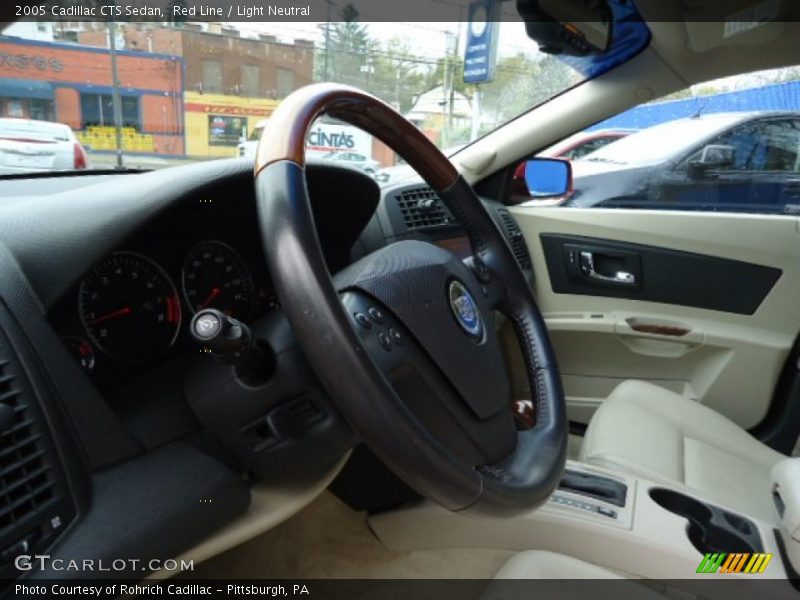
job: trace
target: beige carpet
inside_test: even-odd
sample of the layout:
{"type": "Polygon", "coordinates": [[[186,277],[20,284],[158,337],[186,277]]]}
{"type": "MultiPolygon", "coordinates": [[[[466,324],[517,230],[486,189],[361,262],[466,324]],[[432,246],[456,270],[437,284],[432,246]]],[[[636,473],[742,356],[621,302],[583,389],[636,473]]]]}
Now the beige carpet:
{"type": "Polygon", "coordinates": [[[272,530],[250,541],[196,566],[191,578],[286,578],[309,579],[346,578],[465,578],[478,579],[491,578],[512,555],[511,551],[488,549],[466,549],[422,550],[407,552],[389,550],[372,534],[366,524],[365,514],[353,511],[328,492],[324,492],[319,498],[298,514],[272,530]]]}

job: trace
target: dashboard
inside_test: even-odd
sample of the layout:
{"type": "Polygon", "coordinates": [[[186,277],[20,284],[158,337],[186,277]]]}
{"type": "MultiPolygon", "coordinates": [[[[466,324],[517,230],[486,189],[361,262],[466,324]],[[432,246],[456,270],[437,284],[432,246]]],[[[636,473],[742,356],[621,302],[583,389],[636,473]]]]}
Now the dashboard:
{"type": "MultiPolygon", "coordinates": [[[[34,510],[0,536],[0,548],[24,541],[35,552],[47,550],[60,535],[64,538],[54,549],[59,557],[82,555],[82,543],[91,540],[93,556],[176,556],[246,510],[252,481],[288,483],[318,478],[358,442],[317,380],[287,322],[266,265],[256,207],[251,163],[243,160],[219,160],[145,173],[63,176],[2,181],[0,191],[0,376],[16,378],[30,436],[19,440],[20,449],[49,464],[41,494],[47,494],[49,511],[34,510]],[[210,358],[189,337],[188,325],[195,310],[214,307],[247,323],[264,352],[264,368],[251,379],[240,377],[236,366],[210,358]],[[216,497],[214,504],[197,504],[197,497],[216,497]]],[[[465,230],[423,181],[412,181],[382,189],[365,174],[341,167],[309,164],[305,172],[319,243],[331,274],[385,245],[408,238],[429,241],[465,258],[471,252],[465,230]]],[[[530,263],[521,234],[503,205],[485,199],[486,208],[504,232],[522,268],[530,274],[530,263]]],[[[20,486],[29,485],[26,472],[19,472],[20,486]]]]}
{"type": "MultiPolygon", "coordinates": [[[[263,253],[250,181],[242,181],[237,188],[198,190],[187,201],[159,218],[94,265],[51,310],[50,318],[68,351],[100,389],[113,391],[141,375],[150,366],[199,351],[188,333],[188,324],[196,311],[212,307],[249,324],[280,308],[279,300],[270,279],[263,253]]],[[[321,241],[332,272],[387,244],[404,239],[426,240],[465,259],[473,252],[462,227],[429,186],[418,180],[383,189],[378,200],[376,187],[370,191],[353,188],[353,193],[342,199],[330,198],[330,178],[342,175],[320,166],[310,170],[309,187],[321,241]]],[[[508,211],[500,204],[484,199],[485,205],[507,237],[524,270],[531,269],[524,241],[508,211]]]]}
{"type": "MultiPolygon", "coordinates": [[[[191,190],[185,199],[151,221],[102,258],[57,300],[48,317],[74,359],[102,391],[113,392],[153,370],[178,369],[200,350],[187,331],[192,317],[201,308],[215,308],[249,325],[279,309],[279,301],[268,274],[256,212],[252,178],[250,173],[224,185],[210,185],[191,190]]],[[[310,164],[308,170],[307,182],[324,254],[332,273],[352,261],[352,247],[374,214],[380,195],[376,183],[361,173],[328,165],[310,164]],[[346,182],[344,195],[330,193],[346,182]]]]}

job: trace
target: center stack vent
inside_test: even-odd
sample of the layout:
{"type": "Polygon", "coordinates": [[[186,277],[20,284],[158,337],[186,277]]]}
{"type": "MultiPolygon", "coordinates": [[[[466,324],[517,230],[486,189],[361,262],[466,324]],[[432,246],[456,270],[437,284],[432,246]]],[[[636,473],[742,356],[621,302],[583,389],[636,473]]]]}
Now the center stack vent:
{"type": "Polygon", "coordinates": [[[431,227],[438,227],[455,224],[456,220],[432,188],[425,186],[401,190],[395,197],[407,231],[411,231],[431,227]]]}

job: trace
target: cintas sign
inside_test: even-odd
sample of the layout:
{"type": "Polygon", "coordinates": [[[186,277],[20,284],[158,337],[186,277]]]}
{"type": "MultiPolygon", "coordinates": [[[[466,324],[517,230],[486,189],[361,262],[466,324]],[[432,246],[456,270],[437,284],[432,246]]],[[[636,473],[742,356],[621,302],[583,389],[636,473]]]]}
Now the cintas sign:
{"type": "Polygon", "coordinates": [[[326,154],[333,152],[354,152],[368,157],[372,157],[372,136],[355,127],[337,123],[315,123],[308,133],[306,140],[306,148],[309,153],[326,154]]]}

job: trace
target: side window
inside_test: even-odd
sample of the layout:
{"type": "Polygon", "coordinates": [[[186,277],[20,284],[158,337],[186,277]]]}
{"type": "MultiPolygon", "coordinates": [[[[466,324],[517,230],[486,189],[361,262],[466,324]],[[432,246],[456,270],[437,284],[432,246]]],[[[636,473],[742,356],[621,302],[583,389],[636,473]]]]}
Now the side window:
{"type": "MultiPolygon", "coordinates": [[[[712,142],[715,145],[730,147],[733,151],[732,161],[728,164],[719,166],[716,170],[755,171],[798,172],[800,152],[800,130],[795,119],[765,121],[750,123],[737,127],[712,142]]],[[[701,149],[689,158],[688,163],[696,162],[701,159],[703,150],[701,149]]]]}
{"type": "Polygon", "coordinates": [[[565,154],[564,157],[573,160],[579,159],[601,148],[614,140],[616,138],[597,138],[589,141],[576,147],[565,154]]]}
{"type": "Polygon", "coordinates": [[[531,206],[553,206],[591,208],[621,208],[800,215],[800,103],[800,67],[749,74],[706,83],[630,109],[594,126],[591,130],[612,129],[624,131],[627,135],[613,140],[595,140],[590,131],[573,133],[572,137],[586,136],[584,142],[576,144],[567,156],[572,176],[552,160],[539,156],[515,165],[511,173],[510,202],[522,201],[531,206]],[[554,172],[562,179],[553,181],[554,172]],[[536,180],[548,174],[549,179],[536,180]]]}
{"type": "Polygon", "coordinates": [[[798,153],[800,149],[800,131],[797,126],[797,121],[790,120],[765,123],[763,127],[763,135],[760,139],[760,143],[750,168],[756,170],[787,172],[794,173],[798,172],[798,153]]]}

